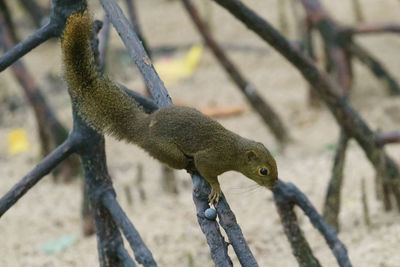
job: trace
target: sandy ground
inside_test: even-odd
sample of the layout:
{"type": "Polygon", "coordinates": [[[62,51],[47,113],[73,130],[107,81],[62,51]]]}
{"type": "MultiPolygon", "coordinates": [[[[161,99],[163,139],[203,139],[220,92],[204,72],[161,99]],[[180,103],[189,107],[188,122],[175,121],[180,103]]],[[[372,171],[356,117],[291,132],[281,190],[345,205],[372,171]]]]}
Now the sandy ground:
{"type": "MultiPolygon", "coordinates": [[[[260,53],[252,52],[228,51],[228,53],[247,77],[273,106],[285,122],[294,140],[283,152],[279,152],[277,143],[258,115],[254,113],[210,53],[206,51],[192,77],[168,88],[173,99],[201,107],[216,106],[245,106],[243,115],[219,120],[224,126],[246,137],[261,141],[275,153],[281,178],[296,184],[321,212],[332,163],[333,151],[329,147],[337,140],[338,128],[333,118],[325,108],[311,109],[307,104],[307,85],[293,67],[223,10],[214,4],[208,7],[201,1],[196,1],[202,9],[211,8],[213,29],[217,39],[228,44],[247,45],[263,49],[260,53]]],[[[191,181],[184,171],[177,172],[179,195],[167,194],[161,187],[161,169],[158,163],[136,147],[107,137],[106,142],[108,165],[121,204],[149,247],[160,266],[213,266],[205,239],[197,223],[194,206],[191,197],[191,181]],[[137,166],[140,162],[144,167],[144,186],[148,199],[141,202],[134,185],[137,178],[137,166]],[[124,190],[124,186],[130,186],[133,194],[133,204],[129,205],[124,190]]],[[[70,184],[54,184],[49,176],[36,186],[0,219],[0,266],[98,266],[96,237],[84,238],[81,233],[80,207],[81,203],[81,183],[78,179],[70,184]],[[65,235],[76,235],[78,240],[62,253],[48,254],[39,248],[41,244],[56,240],[65,235]]],[[[376,200],[374,192],[374,170],[357,144],[353,140],[349,146],[344,174],[345,178],[342,195],[343,203],[340,215],[341,231],[339,236],[346,246],[354,266],[376,266],[389,267],[400,266],[400,217],[398,211],[384,212],[381,203],[376,200]],[[367,227],[363,220],[360,185],[362,178],[366,180],[371,226],[367,227]]],[[[225,173],[220,178],[222,188],[252,250],[260,266],[296,266],[269,191],[255,186],[253,182],[237,173],[225,173]]],[[[0,75],[0,196],[4,193],[40,161],[36,126],[33,115],[11,73],[9,69],[0,75]],[[29,151],[12,156],[7,154],[7,136],[14,128],[21,128],[28,132],[28,139],[31,145],[29,151]],[[19,107],[12,112],[7,109],[11,101],[19,107]]],[[[151,46],[172,45],[183,45],[200,42],[200,38],[192,26],[179,1],[144,0],[137,2],[143,30],[151,46]]],[[[387,96],[383,86],[361,65],[355,64],[356,78],[350,101],[373,129],[398,130],[400,125],[400,99],[387,96]]],[[[64,85],[51,85],[45,77],[49,73],[56,77],[62,75],[59,42],[48,42],[30,53],[24,59],[58,116],[66,125],[71,126],[71,114],[69,101],[64,85]]],[[[143,83],[136,69],[130,65],[127,55],[121,53],[123,46],[113,31],[109,62],[110,76],[133,89],[143,90],[143,83]]],[[[399,37],[392,35],[364,36],[358,40],[384,62],[399,81],[400,77],[399,37]]],[[[361,0],[368,22],[399,22],[400,4],[394,0],[361,0]]],[[[322,266],[337,266],[335,260],[325,242],[299,210],[301,226],[322,266]]],[[[354,24],[350,1],[324,1],[338,21],[354,24]]],[[[262,1],[248,0],[248,4],[277,26],[275,0],[262,1]]],[[[21,11],[16,11],[20,35],[26,36],[32,29],[21,11]]],[[[400,162],[400,147],[394,145],[387,148],[388,153],[400,162]]],[[[102,18],[101,11],[96,4],[91,8],[96,17],[102,18]]],[[[235,264],[239,265],[231,246],[229,252],[235,264]]],[[[296,37],[293,29],[288,33],[291,38],[296,37]]]]}

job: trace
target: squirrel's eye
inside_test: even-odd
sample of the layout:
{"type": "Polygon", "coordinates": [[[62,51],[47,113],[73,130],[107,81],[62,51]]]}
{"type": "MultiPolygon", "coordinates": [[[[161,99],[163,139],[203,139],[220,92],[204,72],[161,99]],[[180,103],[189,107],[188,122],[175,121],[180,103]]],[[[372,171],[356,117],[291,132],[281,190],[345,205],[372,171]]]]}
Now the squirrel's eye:
{"type": "Polygon", "coordinates": [[[264,176],[268,175],[269,171],[267,168],[259,168],[258,171],[258,173],[260,176],[264,176]]]}

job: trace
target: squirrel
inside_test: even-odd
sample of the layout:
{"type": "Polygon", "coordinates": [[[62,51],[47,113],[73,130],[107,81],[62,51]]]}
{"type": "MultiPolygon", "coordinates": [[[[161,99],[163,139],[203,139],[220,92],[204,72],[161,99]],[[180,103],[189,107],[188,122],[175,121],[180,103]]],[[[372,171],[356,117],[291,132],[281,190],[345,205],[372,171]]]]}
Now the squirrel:
{"type": "Polygon", "coordinates": [[[227,171],[237,171],[243,174],[260,185],[272,189],[277,185],[278,175],[276,161],[266,147],[261,143],[244,138],[224,128],[221,124],[193,108],[181,106],[171,106],[161,108],[150,114],[146,114],[134,99],[130,97],[108,78],[95,70],[93,54],[89,46],[90,37],[92,32],[92,19],[86,10],[84,13],[74,13],[68,19],[61,40],[61,44],[64,67],[64,76],[73,102],[78,108],[79,115],[94,129],[100,133],[106,133],[120,140],[123,139],[139,146],[156,159],[172,168],[189,170],[194,167],[211,186],[211,192],[208,197],[211,204],[218,203],[222,193],[217,177],[227,171]]]}

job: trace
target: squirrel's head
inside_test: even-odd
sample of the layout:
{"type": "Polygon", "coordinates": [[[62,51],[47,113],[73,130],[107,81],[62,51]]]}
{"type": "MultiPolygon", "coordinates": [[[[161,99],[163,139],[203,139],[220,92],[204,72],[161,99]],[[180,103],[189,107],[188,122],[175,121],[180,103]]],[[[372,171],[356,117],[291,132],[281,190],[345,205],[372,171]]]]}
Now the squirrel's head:
{"type": "Polygon", "coordinates": [[[263,144],[257,142],[244,152],[243,159],[244,163],[240,172],[260,185],[264,186],[272,190],[277,184],[278,180],[278,174],[276,162],[272,155],[268,150],[263,144]]]}

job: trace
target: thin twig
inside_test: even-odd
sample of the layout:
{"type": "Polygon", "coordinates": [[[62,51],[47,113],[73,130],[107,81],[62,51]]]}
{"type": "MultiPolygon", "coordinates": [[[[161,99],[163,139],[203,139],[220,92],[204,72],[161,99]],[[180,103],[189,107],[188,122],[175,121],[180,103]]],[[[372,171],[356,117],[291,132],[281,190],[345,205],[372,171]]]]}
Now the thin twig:
{"type": "Polygon", "coordinates": [[[331,178],[329,183],[326,195],[324,207],[323,212],[323,216],[327,223],[337,231],[338,233],[339,229],[339,225],[338,216],[340,211],[341,203],[341,190],[343,178],[343,171],[345,160],[345,155],[348,142],[349,139],[341,129],[336,149],[334,158],[334,162],[332,170],[331,178]]]}
{"type": "Polygon", "coordinates": [[[400,24],[392,23],[386,23],[378,24],[380,23],[374,24],[367,24],[366,23],[355,26],[344,30],[350,34],[369,34],[390,33],[394,33],[399,34],[400,32],[400,24]]]}

